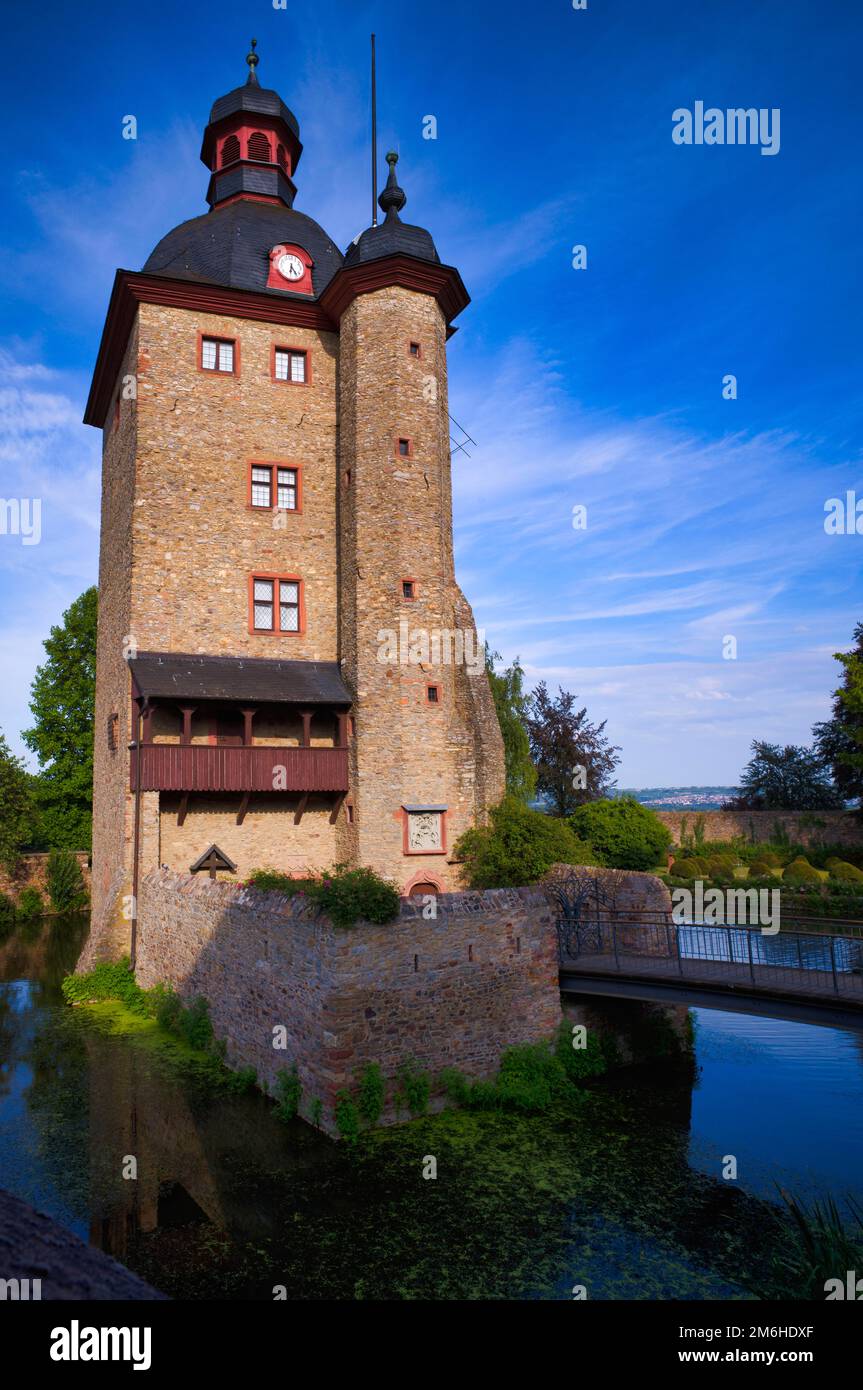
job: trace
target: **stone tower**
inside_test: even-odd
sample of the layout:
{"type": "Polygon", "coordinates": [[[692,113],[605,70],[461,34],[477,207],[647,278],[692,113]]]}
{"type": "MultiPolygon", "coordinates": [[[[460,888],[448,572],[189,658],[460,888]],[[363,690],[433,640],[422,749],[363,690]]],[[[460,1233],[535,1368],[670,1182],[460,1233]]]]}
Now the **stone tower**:
{"type": "Polygon", "coordinates": [[[253,50],[247,82],[215,102],[203,139],[210,211],[168,232],[139,272],[117,271],[85,419],[103,431],[103,485],[94,793],[93,927],[90,958],[130,950],[137,879],[159,863],[187,873],[216,844],[228,875],[267,865],[294,874],[344,861],[373,866],[406,892],[452,889],[460,882],[451,847],[503,793],[503,747],[470,611],[453,573],[446,339],[452,319],[469,301],[457,271],[441,263],[429,233],[404,223],[394,155],[381,203],[385,220],[361,233],[343,256],[321,226],[293,207],[300,126],[276,92],[259,86],[253,50]]]}

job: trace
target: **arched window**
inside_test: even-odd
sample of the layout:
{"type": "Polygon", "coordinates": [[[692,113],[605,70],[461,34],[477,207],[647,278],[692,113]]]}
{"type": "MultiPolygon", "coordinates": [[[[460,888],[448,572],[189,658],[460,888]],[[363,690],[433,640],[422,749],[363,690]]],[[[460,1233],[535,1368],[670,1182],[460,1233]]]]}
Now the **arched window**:
{"type": "Polygon", "coordinates": [[[260,132],[255,132],[249,137],[248,146],[248,159],[264,162],[270,162],[270,145],[266,136],[260,132]]]}
{"type": "Polygon", "coordinates": [[[277,148],[277,162],[287,174],[287,159],[286,152],[283,145],[279,144],[277,148]]]}
{"type": "Polygon", "coordinates": [[[230,135],[225,140],[222,146],[221,161],[222,167],[239,159],[241,153],[239,140],[236,135],[230,135]]]}

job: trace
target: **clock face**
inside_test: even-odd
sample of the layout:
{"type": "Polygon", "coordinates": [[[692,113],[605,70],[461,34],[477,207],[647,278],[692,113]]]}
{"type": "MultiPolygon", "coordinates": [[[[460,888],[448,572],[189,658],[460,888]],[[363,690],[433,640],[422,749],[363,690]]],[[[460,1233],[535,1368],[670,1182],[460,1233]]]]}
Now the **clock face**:
{"type": "Polygon", "coordinates": [[[277,268],[281,276],[290,281],[297,281],[304,277],[305,271],[305,266],[298,256],[294,254],[282,254],[277,261],[277,268]]]}

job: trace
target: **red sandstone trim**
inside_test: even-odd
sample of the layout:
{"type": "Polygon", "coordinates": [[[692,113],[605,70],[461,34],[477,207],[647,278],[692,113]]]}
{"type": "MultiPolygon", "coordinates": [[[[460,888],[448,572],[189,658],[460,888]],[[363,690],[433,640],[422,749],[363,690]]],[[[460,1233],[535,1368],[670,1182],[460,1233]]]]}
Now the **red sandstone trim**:
{"type": "Polygon", "coordinates": [[[437,681],[426,681],[426,700],[429,705],[439,706],[443,703],[442,698],[442,689],[441,684],[437,681]],[[434,688],[437,692],[437,698],[432,700],[429,693],[434,688]]]}
{"type": "Polygon", "coordinates": [[[402,587],[401,592],[402,601],[409,602],[415,602],[418,598],[418,581],[412,577],[406,576],[401,579],[400,583],[402,587]],[[404,589],[404,584],[409,584],[413,587],[410,595],[405,594],[404,589]]]}
{"type": "Polygon", "coordinates": [[[394,255],[356,266],[342,267],[332,279],[320,299],[321,308],[338,321],[349,305],[358,295],[393,286],[403,287],[433,296],[438,302],[448,323],[467,306],[470,300],[459,273],[455,268],[405,255],[394,255]]]}
{"type": "Polygon", "coordinates": [[[402,894],[403,897],[410,897],[413,889],[420,883],[428,883],[432,885],[437,894],[442,894],[447,891],[440,882],[438,876],[428,871],[418,870],[407,882],[404,887],[402,894]]]}
{"type": "Polygon", "coordinates": [[[413,437],[400,435],[393,436],[394,446],[394,456],[396,460],[401,460],[406,459],[411,461],[414,457],[414,444],[413,437]],[[403,440],[407,443],[408,449],[406,454],[400,452],[400,445],[403,440]]]}
{"type": "Polygon", "coordinates": [[[422,344],[416,340],[408,340],[406,352],[409,358],[414,361],[421,361],[423,356],[422,349],[422,344]],[[414,345],[418,348],[417,353],[413,353],[411,350],[414,345]]]}

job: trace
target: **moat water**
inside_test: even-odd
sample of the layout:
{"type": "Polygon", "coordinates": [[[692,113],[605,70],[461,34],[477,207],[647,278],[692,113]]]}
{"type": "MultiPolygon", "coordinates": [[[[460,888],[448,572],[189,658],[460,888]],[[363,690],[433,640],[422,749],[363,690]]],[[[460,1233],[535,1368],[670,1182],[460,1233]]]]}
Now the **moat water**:
{"type": "Polygon", "coordinates": [[[584,1285],[592,1299],[751,1297],[779,1204],[778,1185],[800,1197],[863,1198],[863,1033],[704,1009],[695,1010],[694,1059],[628,1069],[573,1093],[572,1102],[539,1116],[450,1111],[371,1135],[354,1155],[299,1121],[284,1125],[263,1096],[217,1093],[190,1067],[147,1037],[118,1032],[110,1013],[65,1006],[59,985],[77,959],[84,922],[35,923],[0,941],[0,1183],[177,1298],[272,1299],[278,1286],[291,1298],[571,1298],[574,1285],[584,1285]],[[137,1181],[121,1177],[126,1155],[138,1158],[137,1181]],[[727,1155],[737,1158],[737,1182],[721,1179],[727,1155]],[[427,1156],[437,1159],[437,1179],[422,1178],[427,1156]]]}

